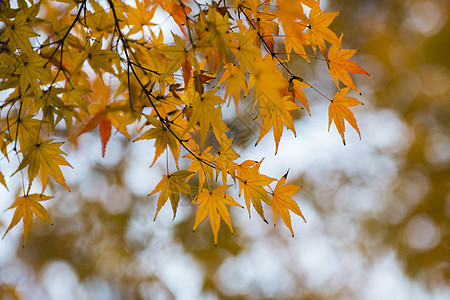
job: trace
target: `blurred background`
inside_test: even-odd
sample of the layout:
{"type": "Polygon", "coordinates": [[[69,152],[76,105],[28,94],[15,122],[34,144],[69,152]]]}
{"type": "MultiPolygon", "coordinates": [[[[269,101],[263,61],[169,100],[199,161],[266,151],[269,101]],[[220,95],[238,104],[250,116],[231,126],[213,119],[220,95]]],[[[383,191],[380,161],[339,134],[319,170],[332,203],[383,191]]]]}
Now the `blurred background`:
{"type": "MultiPolygon", "coordinates": [[[[148,167],[153,159],[153,146],[146,143],[129,143],[114,135],[102,160],[98,135],[84,135],[76,152],[68,146],[65,150],[71,153],[68,159],[76,169],[64,170],[73,192],[67,193],[54,187],[56,198],[45,203],[55,226],[35,219],[26,247],[22,248],[21,223],[0,242],[0,299],[409,299],[450,299],[450,33],[448,0],[417,1],[413,0],[322,0],[324,11],[341,11],[331,27],[337,34],[344,33],[343,48],[360,50],[354,59],[374,77],[353,76],[362,96],[354,95],[366,104],[354,109],[362,135],[362,141],[350,127],[347,133],[347,146],[343,146],[336,129],[327,132],[327,104],[316,94],[307,91],[312,117],[303,111],[296,115],[297,139],[288,131],[283,136],[278,153],[275,157],[273,139],[269,135],[255,148],[258,125],[248,125],[251,116],[243,110],[231,123],[238,139],[236,146],[242,157],[264,158],[261,172],[278,179],[290,168],[288,182],[304,186],[295,197],[308,222],[293,216],[294,239],[284,226],[267,225],[257,217],[249,219],[246,212],[237,208],[230,208],[235,233],[232,237],[226,227],[221,227],[218,246],[214,248],[211,230],[206,222],[193,234],[195,210],[185,198],[173,222],[171,207],[165,206],[153,223],[157,196],[147,197],[159,180],[165,164],[148,167]]],[[[300,61],[291,63],[295,71],[327,95],[334,96],[335,88],[322,61],[309,66],[300,61]]],[[[12,212],[4,210],[11,205],[14,196],[1,187],[0,230],[4,232],[12,217],[12,212]]],[[[8,183],[12,192],[15,183],[8,183]]]]}

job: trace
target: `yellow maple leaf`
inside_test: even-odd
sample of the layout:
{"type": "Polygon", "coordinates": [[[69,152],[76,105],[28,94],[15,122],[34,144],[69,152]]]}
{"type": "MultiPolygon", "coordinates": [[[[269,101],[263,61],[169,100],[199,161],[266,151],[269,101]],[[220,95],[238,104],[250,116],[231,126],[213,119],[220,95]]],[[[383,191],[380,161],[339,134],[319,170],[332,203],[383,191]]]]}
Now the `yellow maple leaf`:
{"type": "Polygon", "coordinates": [[[149,9],[147,5],[146,5],[141,1],[135,0],[136,9],[128,6],[128,17],[126,20],[128,24],[132,26],[128,34],[134,34],[140,31],[144,34],[144,26],[153,26],[157,25],[149,21],[152,20],[157,7],[155,5],[153,8],[149,9]]]}
{"type": "Polygon", "coordinates": [[[159,212],[170,197],[171,204],[173,211],[173,218],[175,218],[180,197],[180,193],[191,194],[191,189],[185,179],[185,178],[193,173],[189,171],[181,170],[174,173],[167,175],[163,175],[163,178],[149,195],[149,196],[157,192],[161,192],[159,198],[158,197],[157,210],[154,219],[155,220],[159,212]]]}
{"type": "Polygon", "coordinates": [[[220,107],[215,106],[221,104],[225,101],[220,97],[214,94],[218,89],[214,89],[204,93],[201,95],[197,94],[191,104],[192,108],[192,114],[188,126],[190,128],[194,126],[198,121],[200,125],[200,142],[202,147],[203,145],[207,134],[210,128],[210,126],[215,127],[221,127],[220,121],[222,120],[222,115],[220,107]]]}
{"type": "Polygon", "coordinates": [[[250,208],[250,202],[257,212],[266,223],[267,223],[266,219],[265,219],[261,200],[265,202],[270,205],[271,201],[267,191],[263,187],[268,185],[275,180],[275,179],[259,173],[259,169],[262,162],[262,160],[259,162],[247,160],[237,166],[237,176],[239,179],[239,194],[240,196],[243,189],[244,193],[244,197],[247,209],[250,217],[251,217],[250,208]]]}
{"type": "Polygon", "coordinates": [[[53,197],[40,194],[31,194],[20,197],[18,197],[12,205],[7,209],[11,209],[15,208],[15,211],[12,220],[5,233],[3,239],[9,231],[23,219],[23,227],[24,231],[23,246],[25,245],[27,237],[31,227],[33,214],[45,221],[51,224],[53,224],[47,212],[43,206],[39,202],[51,199],[53,197]]]}
{"type": "Polygon", "coordinates": [[[290,60],[290,57],[292,50],[303,58],[310,63],[310,61],[306,53],[304,46],[309,44],[309,41],[305,34],[302,31],[302,26],[298,23],[294,23],[287,29],[286,29],[284,42],[287,55],[287,59],[290,60]]]}
{"type": "Polygon", "coordinates": [[[239,44],[236,50],[233,51],[238,59],[242,69],[243,68],[247,67],[252,73],[255,68],[255,59],[261,59],[261,52],[259,48],[255,45],[255,41],[257,37],[257,33],[256,30],[250,30],[245,30],[242,24],[239,29],[241,29],[237,38],[239,44]]]}
{"type": "Polygon", "coordinates": [[[223,67],[225,71],[216,86],[224,83],[225,87],[226,87],[224,100],[228,99],[228,106],[233,96],[236,107],[236,111],[238,111],[238,108],[240,97],[241,90],[247,94],[248,90],[247,83],[244,70],[242,67],[232,63],[228,63],[223,67]]]}
{"type": "Polygon", "coordinates": [[[20,73],[20,77],[19,82],[20,90],[22,97],[25,95],[28,88],[30,86],[35,98],[39,99],[42,95],[42,91],[40,87],[40,82],[48,83],[45,81],[51,81],[52,77],[46,68],[44,68],[47,61],[39,56],[32,52],[27,59],[21,58],[21,63],[17,71],[20,73]]]}
{"type": "Polygon", "coordinates": [[[303,218],[306,223],[306,220],[297,204],[291,197],[295,195],[301,187],[290,184],[285,184],[287,177],[288,171],[278,182],[273,192],[272,201],[272,209],[274,217],[274,225],[276,225],[277,218],[277,214],[279,213],[284,223],[289,229],[293,237],[294,233],[292,228],[290,215],[289,210],[303,218]]]}
{"type": "Polygon", "coordinates": [[[115,52],[108,49],[102,49],[102,42],[103,34],[98,38],[100,39],[93,40],[86,38],[86,47],[85,47],[82,55],[81,55],[76,63],[74,63],[75,67],[73,72],[78,71],[83,65],[86,60],[97,75],[102,79],[102,70],[110,73],[115,74],[115,71],[113,67],[115,61],[119,60],[119,55],[115,52]]]}
{"type": "Polygon", "coordinates": [[[178,168],[178,160],[180,153],[180,144],[179,140],[184,140],[185,135],[184,127],[186,129],[187,121],[179,118],[172,120],[166,120],[160,121],[152,117],[147,116],[147,122],[154,127],[146,131],[138,138],[133,141],[135,141],[155,139],[155,155],[153,160],[152,165],[156,162],[157,158],[162,154],[167,147],[169,147],[175,160],[176,165],[178,168]]]}
{"type": "Polygon", "coordinates": [[[229,21],[229,14],[222,15],[217,11],[215,7],[210,7],[207,12],[206,17],[204,10],[200,11],[199,17],[199,21],[191,26],[193,26],[201,32],[199,41],[195,46],[201,49],[204,48],[209,48],[211,47],[218,51],[218,57],[220,64],[224,59],[229,57],[230,44],[230,40],[228,34],[231,23],[229,21]]]}
{"type": "Polygon", "coordinates": [[[259,102],[260,110],[258,117],[263,119],[259,136],[256,145],[267,134],[269,130],[273,127],[273,131],[276,147],[275,155],[277,152],[278,148],[281,138],[283,131],[283,124],[286,125],[296,136],[296,133],[292,118],[291,112],[296,109],[301,109],[298,105],[291,101],[291,96],[281,97],[278,99],[274,99],[267,97],[260,97],[258,98],[259,102]]]}
{"type": "Polygon", "coordinates": [[[72,167],[62,155],[67,155],[58,148],[64,143],[53,143],[52,139],[44,141],[42,141],[30,145],[21,151],[23,154],[23,159],[14,174],[28,166],[28,176],[29,184],[28,191],[30,190],[32,183],[38,172],[41,172],[41,177],[43,189],[45,189],[49,174],[59,183],[69,191],[70,189],[66,183],[62,172],[59,166],[62,165],[72,167]]]}
{"type": "Polygon", "coordinates": [[[241,207],[241,205],[235,201],[232,197],[225,192],[231,185],[224,185],[218,187],[212,191],[207,190],[209,189],[204,188],[191,203],[200,204],[197,210],[195,223],[192,229],[195,231],[199,224],[208,217],[209,217],[211,227],[213,231],[214,235],[214,239],[215,245],[217,245],[218,233],[220,226],[221,218],[223,219],[230,229],[231,232],[233,233],[230,216],[226,205],[230,205],[237,206],[241,207]]]}
{"type": "Polygon", "coordinates": [[[227,182],[227,175],[229,174],[235,180],[235,165],[234,160],[240,157],[231,146],[233,140],[232,138],[228,139],[224,139],[220,141],[221,146],[220,150],[214,158],[216,165],[216,181],[220,171],[222,174],[222,182],[225,183],[227,182]]]}
{"type": "MultiPolygon", "coordinates": [[[[185,64],[189,63],[191,65],[198,67],[198,63],[194,53],[193,49],[188,49],[188,46],[186,45],[186,41],[176,34],[172,33],[172,36],[176,44],[162,47],[155,50],[155,52],[162,54],[165,56],[170,57],[165,65],[164,72],[161,74],[160,81],[164,81],[167,77],[172,75],[185,64]]],[[[183,70],[183,74],[185,74],[185,70],[183,70]]]]}
{"type": "MultiPolygon", "coordinates": [[[[27,22],[28,17],[25,11],[19,10],[17,14],[12,22],[8,22],[6,27],[2,33],[2,40],[9,40],[8,46],[11,52],[14,52],[18,46],[22,52],[29,56],[33,56],[33,50],[30,42],[28,38],[38,36],[40,35],[36,34],[27,22]]],[[[2,19],[3,23],[6,19],[2,19]]]]}
{"type": "Polygon", "coordinates": [[[312,8],[309,14],[308,22],[302,22],[308,28],[306,33],[314,53],[316,53],[316,45],[322,53],[322,54],[326,53],[326,47],[325,40],[333,44],[338,43],[338,39],[334,32],[329,29],[328,27],[333,21],[340,12],[329,12],[323,13],[320,8],[320,2],[316,2],[312,8]]]}
{"type": "Polygon", "coordinates": [[[345,96],[350,88],[348,87],[338,91],[335,95],[331,102],[329,106],[328,113],[329,120],[328,129],[329,131],[331,124],[333,120],[336,126],[336,127],[342,138],[344,144],[345,146],[345,137],[344,139],[345,126],[344,119],[348,121],[351,126],[358,132],[360,139],[361,135],[356,120],[353,113],[348,107],[352,107],[360,104],[364,104],[362,102],[353,97],[345,96]]]}
{"type": "Polygon", "coordinates": [[[187,171],[192,171],[192,175],[188,176],[187,180],[190,180],[195,174],[199,173],[198,181],[199,185],[199,189],[201,189],[207,177],[211,180],[213,179],[213,170],[212,163],[214,159],[213,155],[210,153],[212,146],[207,147],[201,152],[198,151],[198,145],[196,145],[196,149],[190,150],[193,152],[183,156],[191,159],[191,163],[187,171]]]}

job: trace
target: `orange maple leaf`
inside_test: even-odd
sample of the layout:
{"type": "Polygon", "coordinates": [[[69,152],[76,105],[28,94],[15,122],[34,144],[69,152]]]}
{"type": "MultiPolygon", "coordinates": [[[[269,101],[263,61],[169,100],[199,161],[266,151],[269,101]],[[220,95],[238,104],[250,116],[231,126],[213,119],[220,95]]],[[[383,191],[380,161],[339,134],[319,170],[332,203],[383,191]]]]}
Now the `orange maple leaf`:
{"type": "Polygon", "coordinates": [[[339,45],[341,44],[342,39],[343,35],[341,35],[339,39],[339,43],[335,44],[330,47],[329,52],[326,56],[328,69],[334,81],[339,89],[339,85],[338,78],[346,85],[350,87],[357,92],[360,93],[354,84],[352,79],[348,73],[348,72],[367,75],[367,76],[372,77],[372,76],[359,66],[356,62],[349,60],[358,50],[341,49],[339,45]]]}
{"type": "Polygon", "coordinates": [[[33,214],[45,221],[51,224],[53,224],[47,212],[43,206],[38,202],[50,199],[54,197],[38,194],[31,194],[20,197],[18,197],[12,205],[8,209],[16,208],[12,220],[5,233],[3,239],[9,231],[23,219],[23,230],[24,228],[23,246],[25,246],[26,240],[32,224],[32,220],[33,214]]]}
{"type": "Polygon", "coordinates": [[[308,28],[306,33],[309,39],[312,48],[315,54],[317,45],[322,54],[326,53],[326,47],[325,40],[333,44],[338,43],[338,39],[334,32],[329,29],[328,27],[333,21],[340,12],[331,12],[323,13],[320,8],[320,2],[316,2],[316,3],[312,8],[309,14],[309,24],[303,23],[308,28]]]}
{"type": "Polygon", "coordinates": [[[250,203],[252,203],[254,208],[264,221],[267,223],[266,219],[265,219],[261,200],[267,203],[267,204],[271,204],[271,201],[267,191],[263,187],[268,185],[275,180],[275,179],[259,173],[259,169],[262,162],[262,160],[259,162],[247,160],[237,166],[237,175],[239,179],[239,194],[240,196],[243,189],[244,193],[244,197],[247,209],[250,217],[251,216],[250,209],[250,203]]]}
{"type": "Polygon", "coordinates": [[[284,223],[289,229],[293,237],[294,233],[292,228],[290,215],[289,210],[303,218],[306,223],[306,220],[297,204],[291,197],[295,195],[301,187],[290,184],[285,184],[289,170],[278,182],[273,192],[272,201],[272,209],[274,217],[274,225],[276,225],[277,215],[278,211],[284,223]]]}
{"type": "Polygon", "coordinates": [[[329,131],[331,124],[333,120],[336,126],[336,127],[342,138],[344,144],[345,146],[345,137],[344,139],[345,126],[344,119],[348,121],[351,126],[358,132],[360,139],[361,137],[360,131],[357,125],[357,122],[352,111],[347,107],[352,107],[360,104],[364,105],[362,102],[353,97],[345,96],[350,88],[348,87],[338,91],[335,95],[329,106],[328,112],[329,120],[328,129],[329,131]]]}

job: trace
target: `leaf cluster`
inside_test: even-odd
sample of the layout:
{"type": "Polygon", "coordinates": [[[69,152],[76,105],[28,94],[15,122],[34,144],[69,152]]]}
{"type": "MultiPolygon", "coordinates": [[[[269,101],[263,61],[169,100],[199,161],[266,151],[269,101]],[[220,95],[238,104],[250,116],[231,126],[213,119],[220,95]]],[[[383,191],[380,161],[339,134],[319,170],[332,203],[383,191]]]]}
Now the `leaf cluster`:
{"type": "MultiPolygon", "coordinates": [[[[22,194],[11,207],[16,211],[7,232],[23,218],[24,230],[24,244],[31,225],[32,213],[49,222],[50,218],[39,201],[50,199],[44,195],[51,178],[69,190],[60,166],[70,166],[61,147],[66,140],[76,144],[81,134],[98,130],[104,157],[111,135],[115,133],[131,139],[129,131],[132,126],[140,128],[134,140],[154,144],[155,150],[152,166],[166,151],[166,174],[150,194],[160,192],[155,218],[169,198],[175,218],[181,194],[191,195],[193,204],[199,204],[194,229],[208,216],[216,245],[221,219],[232,229],[228,206],[241,206],[227,192],[231,182],[237,183],[249,214],[252,205],[261,218],[266,222],[262,202],[271,207],[276,221],[278,213],[293,235],[290,211],[304,218],[298,206],[292,198],[301,187],[285,184],[287,173],[277,181],[259,172],[262,161],[247,160],[239,163],[239,153],[234,149],[229,127],[223,116],[223,109],[233,101],[237,112],[241,101],[250,101],[255,119],[261,119],[260,133],[256,144],[272,130],[276,153],[285,127],[296,134],[292,113],[303,107],[311,114],[304,89],[313,89],[329,103],[329,125],[334,122],[344,142],[345,120],[360,134],[355,117],[349,108],[362,102],[346,95],[350,88],[359,93],[348,72],[370,75],[350,59],[357,51],[342,49],[342,34],[339,39],[329,27],[338,13],[323,12],[319,1],[309,0],[287,1],[235,0],[204,3],[181,0],[145,0],[132,3],[115,0],[100,1],[90,0],[27,1],[19,0],[16,7],[11,7],[9,1],[1,1],[0,91],[7,96],[1,101],[1,119],[0,146],[5,159],[12,151],[19,161],[18,169],[12,174],[20,174],[24,183],[22,194]],[[303,78],[308,74],[297,74],[291,70],[290,61],[295,56],[309,62],[313,59],[324,61],[339,90],[331,100],[303,78]],[[157,16],[163,15],[179,28],[180,34],[163,35],[157,16]],[[37,177],[41,187],[40,195],[31,191],[37,177]],[[190,165],[186,170],[180,169],[180,158],[190,165]],[[171,173],[169,167],[173,163],[177,171],[171,173]],[[280,44],[284,45],[283,52],[276,48],[280,44]]],[[[6,186],[4,176],[0,172],[0,182],[6,186]]]]}

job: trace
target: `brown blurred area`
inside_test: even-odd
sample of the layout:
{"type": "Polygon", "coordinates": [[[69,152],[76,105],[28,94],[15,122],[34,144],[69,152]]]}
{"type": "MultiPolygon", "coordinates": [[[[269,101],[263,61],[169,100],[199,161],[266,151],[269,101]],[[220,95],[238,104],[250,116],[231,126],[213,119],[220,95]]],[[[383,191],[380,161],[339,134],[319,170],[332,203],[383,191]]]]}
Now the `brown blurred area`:
{"type": "MultiPolygon", "coordinates": [[[[374,78],[370,81],[365,80],[372,90],[371,100],[375,109],[382,110],[388,109],[396,114],[401,122],[406,126],[408,145],[400,150],[392,149],[398,169],[397,177],[391,182],[389,198],[380,213],[362,220],[370,240],[373,236],[379,237],[380,246],[392,248],[396,251],[396,257],[402,264],[405,274],[416,280],[423,282],[431,289],[450,284],[450,71],[450,60],[449,56],[450,44],[449,1],[331,1],[331,10],[341,8],[341,16],[337,20],[335,26],[343,31],[351,47],[359,49],[364,58],[363,64],[371,71],[374,78]]],[[[377,255],[378,248],[370,250],[372,256],[377,255]]],[[[380,131],[387,130],[380,124],[380,131]]]]}
{"type": "MultiPolygon", "coordinates": [[[[450,294],[450,165],[450,4],[448,0],[415,1],[411,0],[320,1],[328,6],[323,10],[341,12],[331,27],[336,33],[344,32],[343,47],[360,50],[354,59],[374,77],[352,76],[364,95],[358,96],[366,105],[355,113],[363,135],[362,141],[354,139],[336,155],[330,148],[331,161],[322,161],[296,173],[292,169],[289,180],[303,186],[296,198],[307,219],[307,225],[295,219],[296,238],[292,239],[285,228],[266,225],[254,215],[250,221],[245,211],[232,210],[234,236],[224,225],[220,230],[218,247],[214,247],[209,224],[202,224],[196,232],[192,232],[195,209],[188,204],[190,199],[184,199],[174,222],[169,207],[153,222],[157,196],[146,197],[156,184],[161,170],[147,168],[152,159],[153,147],[126,143],[118,139],[112,140],[104,160],[90,159],[80,154],[73,159],[79,159],[81,168],[71,181],[72,193],[60,191],[48,205],[54,226],[35,220],[25,248],[18,233],[7,236],[0,244],[0,299],[305,299],[393,299],[443,299],[450,294]]],[[[87,137],[81,153],[89,153],[92,142],[99,148],[97,137],[87,137]]],[[[298,119],[298,126],[308,123],[307,117],[298,119]]],[[[326,115],[321,115],[322,124],[326,124],[326,115]]],[[[249,138],[249,147],[253,147],[254,139],[249,138]]],[[[7,224],[0,224],[3,231],[7,224]]]]}

